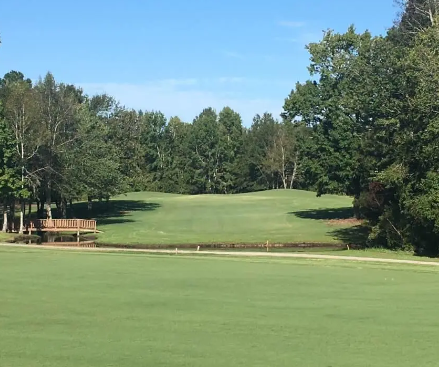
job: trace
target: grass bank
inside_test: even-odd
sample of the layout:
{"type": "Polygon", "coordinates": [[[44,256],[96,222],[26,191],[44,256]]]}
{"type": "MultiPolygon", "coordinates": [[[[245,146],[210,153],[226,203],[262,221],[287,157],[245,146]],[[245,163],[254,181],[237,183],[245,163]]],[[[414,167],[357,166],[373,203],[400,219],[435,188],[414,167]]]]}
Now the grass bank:
{"type": "MultiPolygon", "coordinates": [[[[91,216],[97,218],[98,228],[104,232],[98,236],[98,242],[111,245],[150,245],[155,246],[193,244],[259,244],[267,242],[274,243],[318,243],[333,244],[354,243],[362,240],[363,232],[349,220],[352,216],[352,199],[347,197],[329,195],[319,198],[315,197],[315,193],[295,190],[276,190],[272,191],[234,195],[206,195],[192,196],[145,192],[133,193],[115,198],[108,203],[95,203],[91,216]]],[[[78,216],[87,215],[85,204],[77,204],[76,211],[78,216]]]]}

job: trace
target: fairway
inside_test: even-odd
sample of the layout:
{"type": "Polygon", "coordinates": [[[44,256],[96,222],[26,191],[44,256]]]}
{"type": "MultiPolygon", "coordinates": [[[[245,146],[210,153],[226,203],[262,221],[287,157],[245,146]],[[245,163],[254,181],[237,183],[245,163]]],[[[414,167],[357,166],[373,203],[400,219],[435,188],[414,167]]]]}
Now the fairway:
{"type": "Polygon", "coordinates": [[[103,253],[98,254],[61,251],[0,248],[1,305],[0,312],[0,366],[11,367],[192,366],[297,366],[324,367],[334,366],[436,366],[439,324],[435,317],[439,300],[439,275],[437,269],[402,265],[383,265],[334,261],[283,260],[164,256],[103,253]]]}
{"type": "Polygon", "coordinates": [[[144,192],[132,193],[114,198],[107,209],[104,203],[96,203],[93,214],[97,219],[99,229],[103,231],[99,236],[99,242],[109,244],[142,244],[155,245],[172,244],[239,243],[261,244],[267,241],[271,243],[333,243],[354,241],[346,225],[338,226],[328,225],[328,219],[345,219],[352,216],[352,199],[348,197],[329,195],[317,198],[315,193],[295,190],[276,190],[256,193],[233,195],[205,195],[193,196],[144,192]]]}

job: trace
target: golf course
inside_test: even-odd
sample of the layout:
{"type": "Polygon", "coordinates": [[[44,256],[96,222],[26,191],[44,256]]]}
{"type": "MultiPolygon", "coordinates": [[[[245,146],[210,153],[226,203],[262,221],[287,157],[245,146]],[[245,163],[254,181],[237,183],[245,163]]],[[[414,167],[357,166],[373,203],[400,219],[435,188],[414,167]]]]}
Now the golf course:
{"type": "Polygon", "coordinates": [[[438,269],[431,266],[393,265],[322,260],[246,258],[118,253],[99,253],[63,250],[27,249],[0,247],[1,296],[0,329],[1,365],[26,367],[129,366],[225,366],[387,366],[391,367],[432,366],[436,363],[436,341],[439,336],[439,329],[434,317],[439,300],[438,269]]]}
{"type": "MultiPolygon", "coordinates": [[[[182,195],[147,192],[130,193],[116,197],[108,202],[94,203],[92,213],[87,214],[97,220],[98,229],[103,232],[98,236],[98,243],[114,245],[169,245],[222,243],[249,244],[278,243],[282,244],[301,243],[354,243],[358,241],[359,228],[352,228],[359,224],[352,220],[352,197],[329,195],[318,197],[312,192],[293,190],[274,190],[253,193],[232,195],[182,195]]],[[[78,204],[78,212],[85,211],[85,204],[78,204]]]]}
{"type": "MultiPolygon", "coordinates": [[[[439,265],[420,261],[381,262],[370,257],[414,259],[413,255],[372,251],[336,251],[357,256],[356,260],[341,257],[293,258],[285,254],[257,254],[229,252],[180,252],[156,253],[135,249],[75,249],[22,245],[5,245],[0,247],[1,302],[0,315],[0,365],[9,367],[144,366],[315,366],[430,366],[435,364],[435,341],[439,336],[438,326],[432,317],[439,301],[439,265]]],[[[189,196],[146,192],[132,193],[114,198],[108,202],[95,202],[92,208],[101,231],[97,240],[114,246],[131,244],[135,247],[150,243],[158,251],[167,245],[223,243],[255,244],[267,241],[274,243],[312,243],[341,244],[356,241],[364,228],[352,218],[351,198],[341,196],[325,196],[318,199],[314,193],[294,190],[276,190],[256,193],[222,196],[211,195],[189,196]]],[[[86,203],[77,203],[75,210],[86,210],[86,203]]]]}
{"type": "MultiPolygon", "coordinates": [[[[382,253],[375,251],[337,251],[336,254],[368,256],[368,259],[310,258],[273,257],[268,254],[191,252],[145,253],[138,250],[52,248],[24,245],[0,246],[1,295],[0,334],[1,365],[14,367],[99,366],[281,366],[304,365],[312,367],[329,366],[430,366],[435,364],[435,341],[439,336],[439,329],[432,318],[439,300],[439,268],[435,263],[381,262],[370,257],[414,259],[412,255],[382,253]]],[[[352,218],[351,198],[340,196],[316,197],[315,193],[292,190],[276,190],[248,194],[191,196],[146,192],[132,193],[114,198],[108,202],[94,202],[91,211],[99,227],[98,244],[143,246],[149,244],[158,251],[167,245],[202,244],[256,244],[266,242],[285,244],[315,243],[338,244],[357,242],[364,228],[352,218]]],[[[75,211],[87,210],[87,203],[76,203],[75,211]]]]}
{"type": "Polygon", "coordinates": [[[20,1],[0,1],[0,213],[0,367],[439,367],[439,160],[439,0],[305,1],[20,1]]]}

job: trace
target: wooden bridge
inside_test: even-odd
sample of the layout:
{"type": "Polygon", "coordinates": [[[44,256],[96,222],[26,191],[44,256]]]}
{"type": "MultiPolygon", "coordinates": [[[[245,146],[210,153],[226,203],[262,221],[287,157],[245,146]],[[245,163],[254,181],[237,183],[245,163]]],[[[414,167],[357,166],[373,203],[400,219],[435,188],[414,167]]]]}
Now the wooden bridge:
{"type": "Polygon", "coordinates": [[[48,231],[55,232],[90,232],[97,233],[96,220],[74,219],[38,219],[30,222],[27,228],[29,233],[37,231],[48,232],[48,231]]]}

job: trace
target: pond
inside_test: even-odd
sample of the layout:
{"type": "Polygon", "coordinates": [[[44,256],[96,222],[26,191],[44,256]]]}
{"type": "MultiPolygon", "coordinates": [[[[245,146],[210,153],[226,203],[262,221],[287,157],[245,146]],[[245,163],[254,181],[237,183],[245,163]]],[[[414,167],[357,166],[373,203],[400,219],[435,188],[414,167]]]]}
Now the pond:
{"type": "Polygon", "coordinates": [[[51,245],[74,246],[78,246],[94,244],[95,236],[87,236],[80,234],[79,239],[76,233],[47,232],[38,232],[31,235],[18,235],[14,240],[14,242],[19,243],[34,244],[51,245]]]}

